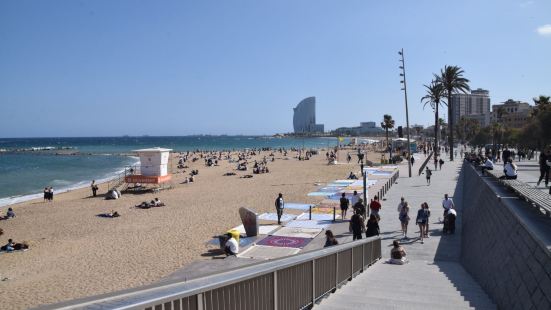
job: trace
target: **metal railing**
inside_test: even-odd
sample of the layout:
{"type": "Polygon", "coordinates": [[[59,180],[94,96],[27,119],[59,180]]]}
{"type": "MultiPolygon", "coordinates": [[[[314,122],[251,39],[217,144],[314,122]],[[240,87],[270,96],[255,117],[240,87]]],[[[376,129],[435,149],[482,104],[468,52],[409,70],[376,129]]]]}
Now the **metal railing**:
{"type": "Polygon", "coordinates": [[[386,181],[378,192],[378,198],[381,199],[382,199],[391,188],[393,184],[395,184],[397,179],[399,178],[399,170],[396,170],[396,173],[395,173],[386,181]]]}
{"type": "Polygon", "coordinates": [[[313,306],[316,301],[330,293],[381,258],[381,239],[377,236],[370,238],[291,256],[259,263],[182,282],[144,289],[109,297],[92,299],[83,302],[60,306],[53,305],[45,308],[50,309],[122,309],[173,310],[249,309],[253,310],[262,309],[272,310],[285,309],[301,309],[313,306]]]}
{"type": "Polygon", "coordinates": [[[427,158],[423,163],[419,169],[418,175],[421,175],[423,171],[423,170],[426,166],[430,160],[433,154],[433,152],[430,152],[429,156],[427,158]]]}

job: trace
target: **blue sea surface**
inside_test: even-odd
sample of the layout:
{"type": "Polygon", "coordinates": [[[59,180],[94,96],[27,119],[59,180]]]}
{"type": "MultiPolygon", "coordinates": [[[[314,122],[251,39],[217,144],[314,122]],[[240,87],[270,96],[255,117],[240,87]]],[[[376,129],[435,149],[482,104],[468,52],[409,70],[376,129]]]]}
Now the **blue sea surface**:
{"type": "Polygon", "coordinates": [[[127,155],[138,149],[158,146],[179,151],[206,150],[237,150],[259,148],[325,148],[335,146],[339,141],[335,138],[282,138],[247,136],[192,136],[170,137],[97,137],[75,138],[0,138],[0,207],[34,198],[40,197],[44,187],[53,186],[56,193],[76,188],[88,186],[92,180],[105,181],[124,169],[124,167],[135,164],[138,159],[127,155]]]}

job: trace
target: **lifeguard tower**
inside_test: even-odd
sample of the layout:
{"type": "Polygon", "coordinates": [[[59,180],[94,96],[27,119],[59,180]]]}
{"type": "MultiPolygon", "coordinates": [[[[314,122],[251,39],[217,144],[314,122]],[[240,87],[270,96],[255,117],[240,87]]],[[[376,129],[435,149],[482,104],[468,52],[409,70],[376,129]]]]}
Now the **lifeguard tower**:
{"type": "Polygon", "coordinates": [[[152,184],[161,185],[170,181],[171,179],[171,175],[168,168],[170,153],[171,149],[167,149],[158,147],[145,149],[135,150],[140,159],[139,168],[125,175],[125,182],[128,184],[152,184]]]}

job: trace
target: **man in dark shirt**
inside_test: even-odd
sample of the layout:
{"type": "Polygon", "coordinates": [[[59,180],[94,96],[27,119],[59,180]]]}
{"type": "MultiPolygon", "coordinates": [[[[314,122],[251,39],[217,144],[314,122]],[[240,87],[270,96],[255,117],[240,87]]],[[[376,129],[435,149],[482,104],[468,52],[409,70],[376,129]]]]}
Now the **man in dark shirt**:
{"type": "Polygon", "coordinates": [[[539,157],[540,175],[537,185],[538,186],[540,185],[541,181],[545,179],[545,186],[548,186],[549,182],[550,165],[547,165],[547,161],[551,161],[550,151],[548,149],[547,151],[543,151],[541,152],[539,157]]]}
{"type": "Polygon", "coordinates": [[[282,193],[279,193],[278,196],[275,201],[275,205],[278,219],[278,224],[281,225],[281,218],[283,213],[284,207],[284,202],[282,193]]]}
{"type": "Polygon", "coordinates": [[[349,207],[349,201],[346,197],[345,193],[342,193],[342,195],[340,199],[341,217],[343,221],[346,218],[347,210],[349,207]]]}

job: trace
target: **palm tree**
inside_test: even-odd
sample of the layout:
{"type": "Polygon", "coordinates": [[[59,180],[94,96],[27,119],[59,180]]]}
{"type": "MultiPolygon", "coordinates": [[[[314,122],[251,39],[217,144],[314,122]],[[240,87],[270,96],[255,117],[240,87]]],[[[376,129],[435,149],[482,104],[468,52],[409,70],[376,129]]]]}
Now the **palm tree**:
{"type": "Polygon", "coordinates": [[[439,115],[439,105],[443,104],[442,99],[444,96],[444,90],[441,84],[434,80],[433,79],[429,85],[423,85],[426,89],[426,95],[421,98],[421,102],[424,103],[423,108],[428,104],[432,107],[435,113],[435,138],[434,151],[439,150],[438,145],[439,121],[438,123],[439,115]]]}
{"type": "Polygon", "coordinates": [[[389,129],[390,129],[394,128],[395,122],[394,120],[393,120],[391,115],[385,114],[383,118],[383,122],[381,122],[381,128],[385,129],[386,135],[386,139],[387,147],[389,147],[389,138],[388,133],[389,129]]]}
{"type": "Polygon", "coordinates": [[[437,82],[441,84],[445,91],[445,94],[447,98],[449,129],[449,134],[448,143],[450,147],[450,160],[453,161],[453,123],[454,119],[452,115],[453,111],[453,106],[451,98],[454,93],[461,92],[465,93],[470,91],[469,80],[463,77],[464,72],[460,67],[456,66],[446,66],[441,71],[440,76],[436,76],[437,82]]]}
{"type": "Polygon", "coordinates": [[[540,112],[550,107],[551,107],[551,97],[549,96],[540,95],[539,97],[533,98],[534,104],[535,102],[535,107],[533,110],[533,115],[537,115],[539,111],[540,112]]]}

